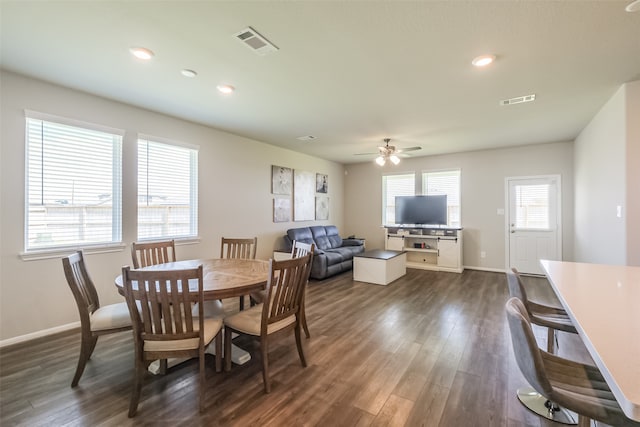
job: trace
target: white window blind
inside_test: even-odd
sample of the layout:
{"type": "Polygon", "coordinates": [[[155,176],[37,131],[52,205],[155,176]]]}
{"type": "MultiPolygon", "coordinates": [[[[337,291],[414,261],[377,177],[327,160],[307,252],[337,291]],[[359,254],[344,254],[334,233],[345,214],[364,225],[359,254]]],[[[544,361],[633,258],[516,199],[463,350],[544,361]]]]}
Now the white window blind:
{"type": "Polygon", "coordinates": [[[198,151],[195,149],[147,139],[138,139],[138,240],[145,240],[184,237],[196,237],[198,232],[197,225],[197,175],[198,151]]]}
{"type": "Polygon", "coordinates": [[[27,116],[26,123],[27,154],[26,175],[26,204],[25,251],[96,245],[121,242],[121,189],[122,135],[101,131],[94,129],[65,124],[65,119],[55,122],[27,116]]]}
{"type": "Polygon", "coordinates": [[[550,194],[549,196],[550,186],[547,184],[537,184],[535,185],[518,185],[515,187],[516,207],[516,216],[515,227],[522,229],[549,229],[549,206],[550,194]]]}
{"type": "Polygon", "coordinates": [[[403,174],[387,175],[383,176],[383,224],[395,224],[395,196],[411,196],[415,195],[415,176],[414,172],[409,174],[403,174]]]}
{"type": "Polygon", "coordinates": [[[459,227],[461,223],[460,214],[460,170],[446,170],[448,171],[425,172],[422,175],[422,186],[424,195],[447,195],[447,214],[448,226],[455,227],[459,227]]]}

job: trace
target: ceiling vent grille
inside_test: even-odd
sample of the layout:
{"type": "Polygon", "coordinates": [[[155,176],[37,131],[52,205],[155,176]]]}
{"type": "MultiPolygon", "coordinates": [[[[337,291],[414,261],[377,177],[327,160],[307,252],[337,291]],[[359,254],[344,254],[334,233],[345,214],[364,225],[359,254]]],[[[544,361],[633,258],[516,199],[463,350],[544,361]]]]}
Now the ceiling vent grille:
{"type": "Polygon", "coordinates": [[[522,96],[504,100],[499,101],[499,105],[503,106],[517,104],[522,103],[531,102],[535,100],[536,96],[535,94],[531,94],[531,95],[522,96]]]}
{"type": "Polygon", "coordinates": [[[260,35],[257,31],[250,27],[247,28],[233,35],[249,48],[256,53],[261,56],[263,56],[278,50],[278,48],[270,42],[264,37],[260,35]]]}

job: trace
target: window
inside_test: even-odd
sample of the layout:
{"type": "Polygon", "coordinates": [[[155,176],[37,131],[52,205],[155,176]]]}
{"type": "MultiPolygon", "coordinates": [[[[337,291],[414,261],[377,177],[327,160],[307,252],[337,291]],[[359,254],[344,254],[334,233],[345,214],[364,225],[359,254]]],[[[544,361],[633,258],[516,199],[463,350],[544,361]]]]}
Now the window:
{"type": "Polygon", "coordinates": [[[424,195],[447,195],[447,212],[448,226],[453,227],[460,227],[461,222],[460,211],[460,170],[446,170],[448,171],[424,172],[422,175],[422,186],[424,195]]]}
{"type": "Polygon", "coordinates": [[[121,242],[121,194],[122,132],[88,124],[84,124],[27,111],[26,128],[26,191],[25,252],[56,248],[101,245],[121,242]]]}
{"type": "Polygon", "coordinates": [[[415,195],[415,176],[414,172],[409,174],[405,174],[387,175],[383,176],[383,211],[382,216],[383,224],[395,224],[395,196],[411,196],[415,195]]]}
{"type": "Polygon", "coordinates": [[[197,237],[197,173],[198,153],[197,149],[141,138],[138,142],[138,240],[149,240],[182,237],[197,237]]]}

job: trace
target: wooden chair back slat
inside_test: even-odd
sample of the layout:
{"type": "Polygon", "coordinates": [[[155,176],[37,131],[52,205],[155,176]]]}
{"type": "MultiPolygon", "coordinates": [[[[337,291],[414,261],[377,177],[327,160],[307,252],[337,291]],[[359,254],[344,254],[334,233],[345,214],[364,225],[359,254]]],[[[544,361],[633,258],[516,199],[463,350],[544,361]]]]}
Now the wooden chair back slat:
{"type": "Polygon", "coordinates": [[[255,259],[257,246],[257,237],[251,238],[227,238],[223,237],[221,240],[221,244],[220,257],[230,259],[255,259]]]}
{"type": "Polygon", "coordinates": [[[131,247],[133,266],[136,269],[154,265],[176,261],[175,242],[173,239],[168,241],[150,242],[134,242],[131,247]]]}
{"type": "Polygon", "coordinates": [[[93,282],[87,271],[82,251],[78,251],[73,254],[62,259],[65,276],[74,297],[82,318],[82,316],[91,314],[97,310],[100,306],[98,295],[93,282]]]}
{"type": "MultiPolygon", "coordinates": [[[[162,341],[195,338],[202,335],[194,328],[192,310],[192,305],[196,302],[200,302],[200,308],[204,299],[202,265],[197,268],[171,271],[161,270],[152,271],[132,270],[127,267],[123,267],[123,279],[125,295],[133,320],[135,336],[139,336],[143,340],[153,340],[162,341]],[[197,293],[189,291],[189,280],[198,282],[197,293]]],[[[198,321],[203,322],[202,315],[198,321]]]]}
{"type": "Polygon", "coordinates": [[[314,252],[315,245],[313,243],[309,244],[294,240],[292,246],[292,250],[291,257],[294,258],[300,257],[314,252]]]}
{"type": "Polygon", "coordinates": [[[270,275],[267,286],[267,296],[264,302],[262,328],[264,334],[268,325],[279,321],[292,315],[298,315],[308,276],[308,270],[310,267],[312,254],[308,254],[301,257],[294,258],[289,260],[278,261],[270,260],[270,275]]]}

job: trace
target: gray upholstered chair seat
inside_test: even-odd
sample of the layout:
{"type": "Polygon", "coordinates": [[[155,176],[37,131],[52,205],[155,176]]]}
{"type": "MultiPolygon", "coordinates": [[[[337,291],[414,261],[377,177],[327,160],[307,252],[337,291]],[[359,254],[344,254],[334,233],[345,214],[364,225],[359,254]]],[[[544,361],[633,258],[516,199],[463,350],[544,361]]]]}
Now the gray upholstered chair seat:
{"type": "Polygon", "coordinates": [[[633,421],[626,417],[598,368],[559,357],[539,349],[532,331],[529,317],[525,306],[518,298],[514,297],[507,302],[506,309],[510,329],[514,352],[519,368],[527,380],[534,389],[549,400],[579,414],[581,420],[578,425],[586,425],[586,418],[591,419],[615,426],[640,427],[640,423],[633,421]]]}

